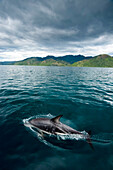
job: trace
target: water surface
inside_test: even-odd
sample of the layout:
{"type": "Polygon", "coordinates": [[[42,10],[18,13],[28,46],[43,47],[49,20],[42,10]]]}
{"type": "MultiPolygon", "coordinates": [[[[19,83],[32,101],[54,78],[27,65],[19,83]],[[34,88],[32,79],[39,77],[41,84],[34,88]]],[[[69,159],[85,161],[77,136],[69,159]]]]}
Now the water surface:
{"type": "Polygon", "coordinates": [[[84,169],[98,170],[100,169],[105,170],[109,170],[113,169],[113,68],[87,68],[65,67],[54,67],[26,66],[0,66],[0,138],[0,169],[8,169],[14,170],[22,169],[31,170],[72,169],[80,170],[84,169]],[[76,148],[66,149],[51,146],[39,140],[31,133],[29,133],[23,124],[22,120],[37,115],[46,115],[56,116],[60,114],[63,114],[62,122],[78,130],[83,131],[83,130],[87,131],[91,130],[93,138],[105,140],[109,140],[110,144],[94,143],[95,150],[93,152],[88,144],[85,145],[86,149],[81,145],[76,148]]]}

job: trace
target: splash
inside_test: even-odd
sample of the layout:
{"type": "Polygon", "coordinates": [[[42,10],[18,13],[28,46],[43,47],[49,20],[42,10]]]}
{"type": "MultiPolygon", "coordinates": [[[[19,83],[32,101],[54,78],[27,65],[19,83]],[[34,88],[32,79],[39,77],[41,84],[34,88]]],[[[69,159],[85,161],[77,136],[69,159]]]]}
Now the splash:
{"type": "Polygon", "coordinates": [[[87,132],[85,131],[80,132],[84,135],[83,136],[79,134],[67,134],[61,135],[57,135],[57,139],[60,140],[60,139],[65,140],[69,140],[67,139],[74,140],[85,140],[87,135],[87,132]]]}

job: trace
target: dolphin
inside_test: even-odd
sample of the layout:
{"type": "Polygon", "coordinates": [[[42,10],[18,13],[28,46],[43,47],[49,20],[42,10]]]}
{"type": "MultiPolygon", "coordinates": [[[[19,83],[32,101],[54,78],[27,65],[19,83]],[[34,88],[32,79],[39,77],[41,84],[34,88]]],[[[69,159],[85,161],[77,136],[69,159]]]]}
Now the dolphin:
{"type": "Polygon", "coordinates": [[[88,142],[92,149],[94,149],[92,144],[91,141],[90,136],[91,132],[85,134],[82,132],[76,130],[67,125],[60,122],[60,118],[64,115],[61,115],[57,116],[51,119],[47,118],[38,118],[32,119],[28,121],[30,123],[31,127],[37,129],[39,133],[43,136],[41,137],[44,137],[44,134],[55,135],[67,135],[74,134],[79,135],[80,139],[86,139],[87,143],[88,142]]]}

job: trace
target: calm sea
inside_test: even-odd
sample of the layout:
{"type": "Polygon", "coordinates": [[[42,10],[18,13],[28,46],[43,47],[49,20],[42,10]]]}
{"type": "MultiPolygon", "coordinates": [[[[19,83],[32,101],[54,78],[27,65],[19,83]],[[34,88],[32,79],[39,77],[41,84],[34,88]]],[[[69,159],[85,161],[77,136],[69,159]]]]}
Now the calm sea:
{"type": "Polygon", "coordinates": [[[0,66],[0,170],[52,170],[62,169],[71,170],[113,170],[113,68],[87,68],[65,67],[49,67],[27,66],[0,66]],[[63,114],[62,122],[80,131],[87,131],[91,130],[92,136],[91,134],[94,150],[91,149],[87,142],[83,144],[79,143],[79,140],[71,139],[68,143],[69,148],[63,148],[59,146],[55,147],[47,142],[41,141],[28,130],[25,127],[22,120],[34,116],[48,116],[52,117],[60,114],[63,114]]]}

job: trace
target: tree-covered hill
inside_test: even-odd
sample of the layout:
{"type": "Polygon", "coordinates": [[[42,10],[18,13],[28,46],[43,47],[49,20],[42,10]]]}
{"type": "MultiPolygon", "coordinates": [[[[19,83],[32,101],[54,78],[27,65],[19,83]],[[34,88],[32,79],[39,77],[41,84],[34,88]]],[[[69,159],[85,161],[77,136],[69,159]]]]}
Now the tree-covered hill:
{"type": "Polygon", "coordinates": [[[110,56],[106,54],[102,54],[97,56],[96,56],[88,60],[85,60],[73,63],[72,66],[81,67],[113,67],[113,57],[110,56]]]}

